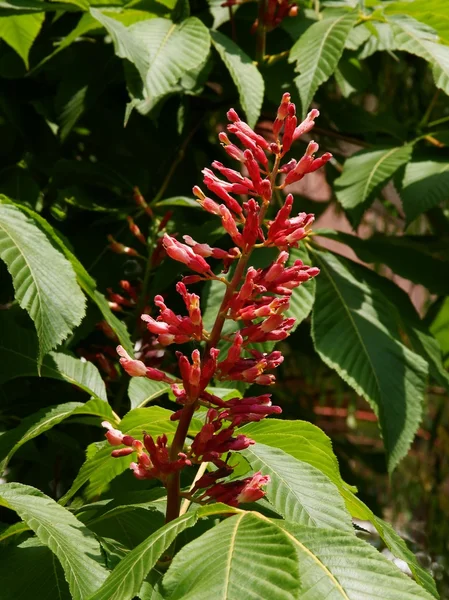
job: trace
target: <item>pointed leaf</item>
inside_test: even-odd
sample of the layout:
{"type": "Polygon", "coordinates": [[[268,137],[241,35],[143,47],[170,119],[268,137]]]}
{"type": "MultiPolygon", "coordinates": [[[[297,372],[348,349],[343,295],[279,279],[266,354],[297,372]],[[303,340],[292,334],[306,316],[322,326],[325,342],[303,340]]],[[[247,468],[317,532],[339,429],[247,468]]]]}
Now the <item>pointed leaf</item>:
{"type": "Polygon", "coordinates": [[[178,90],[178,85],[183,76],[198,70],[206,61],[210,47],[210,38],[209,31],[197,17],[190,17],[178,24],[166,19],[157,18],[139,22],[127,27],[113,19],[106,16],[97,9],[91,8],[91,14],[107,29],[113,40],[116,53],[119,57],[127,59],[135,65],[143,82],[143,99],[137,106],[138,110],[145,114],[152,110],[163,97],[178,90]]]}
{"type": "Polygon", "coordinates": [[[431,600],[433,597],[418,585],[369,544],[351,535],[338,531],[311,528],[276,520],[277,525],[290,535],[297,549],[301,579],[301,591],[297,598],[312,599],[325,598],[331,600],[371,600],[376,597],[385,600],[431,600]]]}
{"type": "Polygon", "coordinates": [[[311,25],[292,47],[290,53],[289,62],[296,62],[296,70],[301,73],[295,80],[301,100],[303,118],[304,117],[315,94],[320,85],[326,81],[334,72],[343,53],[346,41],[350,32],[357,20],[357,13],[344,13],[343,15],[326,18],[311,25]]]}
{"type": "Polygon", "coordinates": [[[198,518],[198,513],[190,512],[166,524],[130,552],[122,559],[102,586],[89,600],[132,600],[139,591],[144,579],[164,552],[172,543],[181,532],[195,524],[198,518]]]}
{"type": "Polygon", "coordinates": [[[408,15],[429,26],[435,30],[445,44],[449,44],[449,16],[445,0],[413,0],[413,2],[406,1],[394,2],[387,4],[384,9],[386,15],[395,14],[408,15]]]}
{"type": "Polygon", "coordinates": [[[132,377],[129,382],[128,393],[131,405],[131,409],[139,408],[143,407],[153,400],[168,392],[170,388],[169,384],[161,382],[154,381],[144,378],[132,377]]]}
{"type": "Polygon", "coordinates": [[[67,247],[56,230],[43,218],[39,214],[24,206],[15,204],[0,194],[0,204],[7,204],[15,207],[31,217],[48,236],[55,246],[59,248],[71,264],[75,273],[79,285],[97,306],[106,321],[117,336],[121,344],[129,353],[133,353],[133,345],[130,339],[126,326],[123,321],[119,320],[111,310],[105,296],[96,289],[96,283],[76,257],[67,247]]]}
{"type": "Polygon", "coordinates": [[[97,416],[104,420],[116,422],[113,411],[107,403],[98,399],[92,399],[84,404],[77,402],[71,402],[51,407],[44,408],[35,413],[24,418],[19,426],[4,433],[0,438],[0,472],[4,470],[7,464],[14,454],[22,445],[53,427],[69,417],[76,415],[88,415],[97,416]]]}
{"type": "Polygon", "coordinates": [[[394,34],[397,48],[423,58],[431,64],[435,85],[449,95],[449,47],[438,42],[438,38],[433,30],[426,25],[410,17],[403,15],[389,17],[394,34]]]}
{"type": "Polygon", "coordinates": [[[388,300],[377,290],[371,288],[363,278],[363,269],[354,274],[351,262],[332,254],[314,251],[313,256],[321,271],[317,281],[317,294],[312,317],[312,335],[316,350],[327,365],[336,370],[341,377],[369,402],[378,417],[388,459],[390,473],[408,450],[421,419],[423,397],[426,384],[427,364],[420,356],[410,350],[402,343],[398,326],[388,300]]]}
{"type": "Polygon", "coordinates": [[[34,488],[16,483],[0,484],[0,504],[15,511],[28,525],[35,533],[40,541],[51,549],[60,561],[73,598],[73,600],[80,600],[87,599],[102,583],[106,578],[108,573],[103,564],[103,559],[100,546],[94,535],[73,515],[50,498],[34,488]]]}
{"type": "Polygon", "coordinates": [[[256,423],[252,423],[242,427],[239,431],[259,443],[280,449],[300,461],[308,463],[326,475],[338,487],[351,488],[341,478],[338,462],[333,450],[330,438],[320,429],[314,425],[305,421],[294,420],[296,421],[274,419],[270,419],[256,423]]]}
{"type": "Polygon", "coordinates": [[[0,39],[2,39],[17,52],[24,62],[28,70],[29,64],[28,58],[31,47],[41,28],[45,18],[44,12],[30,14],[6,16],[0,17],[0,39]]]}
{"type": "Polygon", "coordinates": [[[233,600],[237,598],[252,600],[267,598],[274,600],[289,600],[297,597],[300,586],[300,576],[294,545],[283,531],[256,513],[241,513],[225,520],[183,548],[175,557],[162,583],[165,598],[172,600],[209,600],[213,598],[223,600],[233,600]]]}
{"type": "Polygon", "coordinates": [[[64,340],[81,321],[85,313],[85,299],[76,281],[75,274],[72,267],[65,257],[53,247],[49,240],[35,224],[19,210],[10,204],[0,204],[0,258],[5,262],[12,277],[17,299],[21,307],[27,311],[34,322],[39,339],[40,359],[48,352],[64,340]]]}
{"type": "Polygon", "coordinates": [[[232,78],[239,92],[240,102],[247,116],[248,123],[251,128],[255,126],[259,117],[264,95],[264,81],[259,71],[252,61],[240,48],[237,44],[218,31],[211,31],[212,43],[229,71],[232,78]]]}
{"type": "Polygon", "coordinates": [[[335,180],[335,186],[336,196],[344,208],[352,213],[353,221],[357,224],[364,212],[369,206],[384,185],[390,180],[400,167],[404,165],[410,160],[413,148],[412,144],[388,149],[361,151],[346,160],[341,176],[335,180]]]}
{"type": "Polygon", "coordinates": [[[449,196],[449,163],[437,161],[414,161],[409,163],[406,167],[402,183],[401,196],[404,211],[407,219],[407,223],[410,223],[421,214],[447,200],[449,196]]]}
{"type": "Polygon", "coordinates": [[[309,464],[295,458],[280,449],[257,443],[243,452],[244,456],[254,470],[270,476],[271,480],[266,487],[266,497],[278,512],[287,519],[306,525],[313,525],[317,527],[334,528],[349,532],[353,530],[350,516],[345,507],[344,502],[337,489],[330,479],[317,469],[309,464]]]}

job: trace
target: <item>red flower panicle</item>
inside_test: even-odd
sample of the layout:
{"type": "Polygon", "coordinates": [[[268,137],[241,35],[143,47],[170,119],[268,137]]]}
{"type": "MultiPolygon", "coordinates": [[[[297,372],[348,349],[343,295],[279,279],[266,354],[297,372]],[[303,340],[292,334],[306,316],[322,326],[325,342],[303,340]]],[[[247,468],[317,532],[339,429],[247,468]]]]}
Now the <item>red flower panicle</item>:
{"type": "MultiPolygon", "coordinates": [[[[295,322],[288,312],[292,291],[318,274],[319,269],[305,265],[301,260],[289,261],[290,249],[296,248],[309,233],[315,216],[305,213],[293,214],[293,196],[288,193],[280,210],[269,221],[265,218],[275,189],[279,191],[325,164],[332,156],[328,153],[316,158],[318,143],[311,141],[301,159],[282,160],[297,139],[312,129],[319,112],[315,109],[311,110],[304,121],[298,124],[295,107],[288,94],[284,94],[273,123],[274,142],[269,143],[240,118],[233,108],[228,112],[229,126],[219,136],[225,152],[239,163],[236,170],[215,161],[202,171],[205,188],[216,198],[210,198],[196,185],[192,192],[204,210],[218,217],[232,241],[230,249],[215,248],[185,235],[184,242],[164,233],[162,244],[168,256],[186,265],[195,274],[186,276],[175,286],[185,305],[185,315],[178,315],[166,305],[162,295],[155,296],[154,303],[159,310],[158,316],[141,315],[148,329],[162,346],[187,343],[206,344],[205,350],[194,349],[190,357],[176,351],[180,378],[176,379],[129,356],[121,346],[117,348],[121,364],[128,374],[169,383],[180,409],[171,416],[172,421],[180,421],[176,438],[180,430],[185,432],[181,441],[169,447],[166,435],[159,436],[156,441],[146,433],[142,442],[123,434],[105,422],[106,436],[111,445],[124,447],[113,450],[112,456],[119,457],[135,453],[137,457],[130,467],[138,479],[158,478],[169,488],[169,478],[186,466],[208,461],[216,467],[197,481],[189,497],[199,502],[222,501],[232,506],[260,499],[270,478],[259,473],[240,481],[222,482],[234,469],[224,459],[231,452],[242,450],[255,442],[237,431],[238,426],[281,413],[281,408],[272,404],[270,394],[224,400],[206,390],[212,381],[239,381],[269,386],[275,382],[274,370],[282,363],[283,357],[280,351],[261,352],[251,347],[255,343],[281,340],[287,337],[295,322]],[[211,279],[224,281],[223,300],[211,332],[204,329],[199,296],[188,289],[188,285],[211,279]],[[192,413],[200,406],[208,408],[205,423],[188,448],[183,448],[192,413]],[[265,268],[254,268],[248,264],[251,253],[258,247],[277,248],[277,257],[265,268]],[[234,320],[239,327],[226,354],[219,357],[218,345],[226,318],[234,320]],[[223,262],[222,274],[218,277],[207,260],[223,262]],[[235,270],[226,280],[225,275],[234,262],[235,270]]],[[[269,0],[267,20],[274,25],[294,6],[287,2],[269,0]]],[[[121,306],[132,305],[137,299],[129,285],[122,285],[130,299],[111,297],[121,306]]],[[[139,241],[144,242],[137,227],[130,221],[131,230],[139,241]]]]}

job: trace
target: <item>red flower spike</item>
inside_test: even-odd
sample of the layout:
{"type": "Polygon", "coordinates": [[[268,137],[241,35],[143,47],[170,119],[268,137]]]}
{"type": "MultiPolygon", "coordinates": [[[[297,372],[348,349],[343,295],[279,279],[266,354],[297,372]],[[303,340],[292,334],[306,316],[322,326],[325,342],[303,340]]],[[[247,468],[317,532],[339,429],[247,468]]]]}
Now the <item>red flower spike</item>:
{"type": "Polygon", "coordinates": [[[141,361],[132,359],[123,347],[120,344],[116,349],[116,350],[120,357],[119,361],[122,366],[125,370],[130,376],[142,377],[146,377],[147,372],[147,368],[145,364],[141,361]]]}
{"type": "Polygon", "coordinates": [[[112,425],[108,421],[104,421],[100,424],[108,430],[105,435],[110,445],[115,446],[121,445],[123,442],[123,434],[120,430],[114,429],[112,425]]]}
{"type": "Polygon", "coordinates": [[[244,247],[244,241],[242,236],[238,229],[234,218],[229,210],[226,206],[222,205],[220,207],[220,213],[223,227],[231,237],[234,243],[238,246],[242,248],[244,247]]]}
{"type": "MultiPolygon", "coordinates": [[[[228,119],[233,123],[235,128],[241,132],[259,146],[264,149],[268,149],[269,144],[263,137],[255,133],[253,129],[246,123],[241,120],[234,109],[230,109],[227,114],[228,119]]],[[[228,126],[228,130],[230,130],[230,126],[228,126]]]]}
{"type": "Polygon", "coordinates": [[[285,120],[284,125],[284,132],[282,142],[282,157],[290,150],[293,140],[294,131],[295,131],[297,123],[297,119],[295,115],[296,108],[294,104],[290,103],[288,107],[288,114],[285,120]]]}
{"type": "Polygon", "coordinates": [[[120,449],[116,450],[115,450],[111,452],[111,456],[114,458],[118,458],[126,456],[131,454],[135,451],[132,448],[128,447],[120,449]]]}
{"type": "Polygon", "coordinates": [[[240,205],[228,192],[240,194],[246,194],[250,192],[247,186],[240,184],[233,184],[220,180],[211,170],[206,168],[202,171],[204,175],[204,183],[209,190],[217,195],[220,199],[224,201],[227,207],[240,216],[242,212],[242,208],[240,205]]]}
{"type": "Polygon", "coordinates": [[[246,221],[242,232],[243,246],[244,250],[250,250],[256,242],[259,232],[259,216],[260,208],[254,199],[250,199],[244,206],[246,215],[246,221]]]}
{"type": "Polygon", "coordinates": [[[255,502],[264,496],[265,492],[260,488],[270,483],[270,478],[268,475],[264,476],[260,472],[256,472],[252,477],[245,480],[245,485],[238,495],[236,499],[238,504],[243,503],[255,502]]]}
{"type": "Polygon", "coordinates": [[[260,488],[270,482],[269,476],[263,476],[258,471],[253,477],[249,477],[243,480],[239,480],[226,483],[218,483],[209,488],[201,498],[205,498],[217,502],[221,502],[237,508],[240,503],[247,502],[254,502],[263,497],[266,493],[260,488]]]}
{"type": "Polygon", "coordinates": [[[127,219],[129,226],[130,231],[142,244],[147,245],[147,241],[145,237],[141,232],[140,228],[136,225],[132,217],[128,216],[127,219]]]}
{"type": "Polygon", "coordinates": [[[315,124],[315,120],[320,114],[317,109],[312,109],[307,115],[304,121],[297,126],[294,132],[293,137],[294,141],[306,133],[307,133],[313,128],[315,124]]]}
{"type": "Polygon", "coordinates": [[[118,242],[114,239],[112,235],[108,235],[107,238],[110,243],[108,248],[115,253],[120,254],[126,254],[132,256],[138,256],[138,252],[134,249],[118,242]]]}

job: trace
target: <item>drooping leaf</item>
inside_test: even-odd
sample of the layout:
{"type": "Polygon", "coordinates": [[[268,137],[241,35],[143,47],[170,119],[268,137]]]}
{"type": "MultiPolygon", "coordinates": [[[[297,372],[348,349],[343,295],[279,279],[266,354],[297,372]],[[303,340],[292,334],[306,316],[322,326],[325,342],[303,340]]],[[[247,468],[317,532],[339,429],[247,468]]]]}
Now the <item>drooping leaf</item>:
{"type": "MultiPolygon", "coordinates": [[[[87,496],[92,497],[98,495],[106,488],[112,479],[124,472],[132,461],[132,457],[111,458],[111,446],[106,442],[99,442],[93,446],[90,454],[80,470],[72,486],[59,502],[64,505],[84,484],[90,481],[90,487],[87,491],[87,496]]],[[[169,439],[173,436],[176,429],[176,423],[170,420],[171,411],[154,406],[149,408],[138,408],[131,411],[120,421],[120,430],[129,435],[141,438],[144,431],[153,436],[161,435],[165,433],[169,439]]]]}
{"type": "Polygon", "coordinates": [[[16,512],[27,525],[33,530],[40,541],[47,546],[54,553],[61,563],[73,600],[83,600],[89,598],[100,586],[106,578],[108,573],[104,566],[100,546],[94,535],[66,509],[62,507],[53,500],[35,488],[16,483],[0,484],[0,504],[16,512]]]}
{"type": "Polygon", "coordinates": [[[42,231],[18,209],[9,203],[0,203],[0,258],[5,262],[12,277],[16,296],[21,307],[27,310],[35,325],[39,341],[39,359],[64,340],[81,321],[85,313],[85,299],[76,281],[75,274],[71,265],[63,255],[55,249],[42,231]]]}
{"type": "Polygon", "coordinates": [[[427,161],[413,161],[408,163],[406,167],[402,184],[402,188],[400,193],[403,205],[404,212],[408,223],[412,222],[418,216],[449,198],[449,163],[446,161],[427,161]]]}
{"type": "Polygon", "coordinates": [[[188,197],[181,196],[179,197],[168,198],[158,202],[154,205],[159,207],[172,206],[179,206],[193,208],[198,209],[202,209],[199,203],[193,199],[188,197]]]}
{"type": "Polygon", "coordinates": [[[335,191],[338,199],[344,208],[350,212],[351,220],[357,225],[366,208],[370,205],[381,188],[390,180],[400,167],[406,164],[410,159],[413,148],[411,144],[388,149],[372,150],[362,150],[346,160],[341,176],[335,180],[335,191]]]}
{"type": "Polygon", "coordinates": [[[190,17],[178,24],[168,19],[153,19],[139,22],[127,27],[113,19],[104,15],[101,11],[91,8],[91,13],[107,30],[113,40],[116,53],[119,57],[127,59],[135,65],[143,82],[142,98],[136,99],[134,103],[138,110],[144,114],[152,110],[161,99],[179,89],[178,85],[183,76],[196,71],[205,63],[209,52],[210,44],[210,36],[208,30],[198,18],[190,17]]]}
{"type": "Polygon", "coordinates": [[[244,456],[254,470],[270,476],[271,481],[266,487],[266,497],[278,512],[285,518],[301,524],[352,531],[352,526],[350,516],[336,486],[329,478],[316,468],[308,463],[297,459],[282,450],[264,445],[259,442],[244,451],[244,456]]]}
{"type": "Polygon", "coordinates": [[[430,63],[435,84],[440,89],[449,95],[449,47],[439,43],[434,30],[426,25],[412,18],[405,15],[394,15],[389,18],[393,30],[398,50],[405,51],[420,57],[424,59],[430,63]]]}
{"type": "Polygon", "coordinates": [[[139,408],[143,407],[153,400],[168,392],[170,388],[169,384],[161,382],[157,382],[144,378],[133,377],[130,381],[128,389],[128,393],[131,405],[131,409],[139,408]]]}
{"type": "Polygon", "coordinates": [[[444,43],[449,44],[449,16],[446,5],[445,0],[413,0],[412,2],[408,1],[401,1],[389,3],[384,9],[386,15],[396,14],[403,15],[408,15],[429,26],[435,30],[444,43]]]}
{"type": "Polygon", "coordinates": [[[320,85],[326,81],[334,72],[343,53],[346,40],[357,19],[357,15],[353,12],[345,13],[341,15],[329,17],[312,24],[293,46],[290,51],[289,62],[296,62],[296,70],[301,73],[295,80],[301,100],[301,110],[304,117],[315,94],[320,85]]]}
{"type": "Polygon", "coordinates": [[[39,598],[43,600],[71,600],[71,595],[62,568],[53,552],[34,537],[21,543],[17,547],[13,547],[2,550],[2,559],[0,563],[0,578],[4,592],[11,598],[31,598],[36,596],[36,590],[39,590],[39,598]]]}
{"type": "Polygon", "coordinates": [[[342,480],[337,459],[333,451],[331,441],[321,429],[312,424],[305,421],[294,420],[269,419],[256,423],[250,423],[239,430],[257,442],[265,445],[280,449],[300,461],[308,463],[323,473],[336,485],[340,488],[349,486],[342,480]]]}
{"type": "Polygon", "coordinates": [[[297,549],[301,579],[301,589],[298,598],[331,598],[349,600],[371,600],[376,597],[385,600],[432,600],[432,596],[403,573],[391,562],[369,544],[344,532],[306,527],[290,522],[276,521],[277,525],[289,534],[297,549]]]}
{"type": "Polygon", "coordinates": [[[213,45],[228,69],[233,80],[239,92],[240,102],[247,116],[248,123],[251,128],[255,126],[259,117],[264,95],[264,81],[259,71],[248,56],[244,53],[238,45],[223,34],[217,31],[212,31],[211,36],[213,45]]]}
{"type": "Polygon", "coordinates": [[[368,401],[378,417],[388,459],[388,466],[390,473],[408,450],[421,419],[423,397],[428,369],[427,364],[421,357],[407,348],[402,342],[393,310],[389,306],[389,301],[378,290],[371,288],[363,278],[363,270],[353,273],[351,262],[332,254],[314,251],[313,256],[321,271],[317,281],[317,293],[312,318],[312,335],[315,347],[322,360],[368,401]]]}
{"type": "Polygon", "coordinates": [[[65,381],[78,387],[89,394],[107,402],[107,397],[105,385],[97,368],[93,363],[76,358],[66,353],[53,351],[44,357],[39,374],[38,365],[38,341],[34,331],[21,326],[15,322],[13,311],[2,311],[0,315],[0,329],[2,333],[0,340],[0,361],[2,365],[0,376],[0,383],[21,377],[39,376],[65,381]]]}
{"type": "MultiPolygon", "coordinates": [[[[223,513],[225,505],[214,505],[207,507],[201,507],[198,511],[190,512],[166,524],[131,551],[116,567],[100,589],[90,600],[131,600],[139,591],[144,580],[164,552],[173,542],[179,534],[187,528],[194,526],[200,516],[204,516],[223,513]]],[[[235,511],[231,508],[227,508],[230,513],[235,511]]]]}
{"type": "Polygon", "coordinates": [[[112,329],[117,336],[121,344],[129,353],[133,353],[133,345],[130,339],[126,326],[123,321],[119,320],[110,308],[108,302],[103,294],[96,289],[96,283],[73,253],[69,249],[54,228],[45,219],[35,212],[24,206],[15,205],[4,197],[0,196],[0,202],[15,206],[31,217],[49,237],[55,246],[59,248],[71,264],[75,273],[79,285],[97,306],[107,323],[112,329]]]}
{"type": "Polygon", "coordinates": [[[172,600],[207,600],[214,598],[225,600],[232,600],[239,597],[251,600],[262,598],[269,598],[275,600],[288,600],[298,597],[301,575],[299,571],[294,545],[281,529],[257,513],[247,513],[243,512],[227,519],[184,547],[175,557],[162,583],[163,596],[172,600]]]}
{"type": "Polygon", "coordinates": [[[381,51],[392,51],[397,49],[397,45],[393,35],[393,31],[389,23],[373,22],[371,24],[375,31],[375,35],[371,35],[366,42],[358,57],[363,60],[367,58],[376,52],[381,51]]]}
{"type": "Polygon", "coordinates": [[[4,433],[0,438],[0,471],[4,470],[7,464],[15,453],[22,445],[53,427],[69,417],[76,415],[88,415],[97,416],[112,423],[116,422],[116,418],[110,406],[105,402],[98,399],[93,399],[83,404],[79,402],[70,402],[55,406],[44,408],[35,413],[28,416],[23,419],[19,426],[4,433]]]}
{"type": "Polygon", "coordinates": [[[44,21],[45,15],[44,11],[39,13],[5,16],[0,17],[0,39],[2,39],[18,53],[23,60],[27,69],[29,66],[29,53],[34,41],[38,35],[44,21]]]}

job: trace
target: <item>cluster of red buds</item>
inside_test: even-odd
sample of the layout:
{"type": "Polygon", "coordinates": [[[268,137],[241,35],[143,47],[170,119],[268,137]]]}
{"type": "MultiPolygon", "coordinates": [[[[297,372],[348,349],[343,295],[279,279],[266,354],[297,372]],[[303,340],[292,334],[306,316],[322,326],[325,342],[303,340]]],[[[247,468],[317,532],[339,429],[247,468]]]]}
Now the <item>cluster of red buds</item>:
{"type": "MultiPolygon", "coordinates": [[[[225,152],[240,163],[240,170],[230,169],[217,161],[203,171],[205,186],[217,199],[210,198],[196,185],[193,190],[199,204],[208,212],[218,217],[232,241],[232,248],[224,250],[197,242],[187,235],[182,242],[167,234],[162,239],[167,255],[188,267],[195,274],[186,276],[175,286],[186,307],[186,315],[176,315],[159,295],[153,300],[159,311],[158,316],[141,315],[148,329],[162,346],[187,343],[204,344],[204,350],[194,349],[190,357],[177,351],[179,377],[172,376],[132,358],[119,346],[120,363],[129,375],[164,381],[170,385],[180,409],[171,416],[179,425],[169,448],[165,435],[155,441],[145,433],[143,443],[119,432],[105,423],[110,444],[126,446],[113,452],[113,457],[137,453],[137,461],[130,465],[138,479],[159,478],[167,487],[168,503],[172,505],[171,495],[179,493],[179,470],[187,466],[207,462],[212,468],[194,484],[189,497],[198,502],[222,501],[233,506],[260,498],[264,495],[263,487],[270,478],[259,473],[240,481],[223,482],[233,471],[227,460],[231,452],[243,450],[255,442],[236,431],[239,426],[281,412],[281,408],[272,404],[270,394],[224,400],[212,393],[211,381],[240,381],[269,386],[275,382],[273,371],[282,363],[283,357],[280,351],[262,352],[251,347],[255,343],[284,340],[296,321],[287,315],[293,290],[319,273],[319,269],[305,265],[301,260],[289,261],[289,252],[307,236],[314,219],[313,215],[304,213],[292,216],[293,196],[288,194],[282,207],[272,219],[265,218],[273,195],[326,163],[331,157],[329,152],[315,159],[318,144],[310,142],[304,155],[299,161],[282,162],[294,141],[313,127],[318,111],[313,109],[302,123],[297,123],[295,106],[291,103],[289,94],[284,94],[273,125],[275,143],[270,143],[248,126],[232,108],[228,113],[229,125],[219,136],[225,152]],[[199,296],[189,291],[187,285],[213,279],[223,282],[223,298],[212,329],[206,330],[203,323],[199,296]],[[248,266],[252,251],[263,247],[277,248],[277,257],[266,269],[248,266]],[[186,439],[191,419],[200,406],[208,410],[202,428],[188,445],[186,439]],[[230,340],[221,332],[227,318],[239,324],[226,355],[220,357],[219,344],[222,339],[230,340]],[[215,274],[218,270],[211,260],[222,261],[223,269],[220,275],[215,274]],[[235,135],[240,145],[233,143],[227,135],[235,135]]],[[[166,518],[176,518],[176,508],[166,518]]]]}
{"type": "MultiPolygon", "coordinates": [[[[290,0],[267,0],[265,9],[262,20],[265,28],[269,31],[279,26],[282,21],[287,17],[296,17],[298,14],[298,7],[296,2],[290,2],[290,0]]],[[[226,7],[230,7],[246,3],[252,0],[227,0],[220,5],[226,7]]],[[[252,34],[256,30],[259,25],[259,19],[256,19],[251,29],[252,34]]]]}

